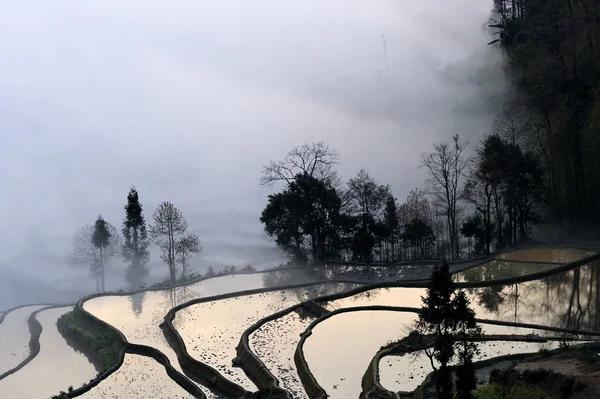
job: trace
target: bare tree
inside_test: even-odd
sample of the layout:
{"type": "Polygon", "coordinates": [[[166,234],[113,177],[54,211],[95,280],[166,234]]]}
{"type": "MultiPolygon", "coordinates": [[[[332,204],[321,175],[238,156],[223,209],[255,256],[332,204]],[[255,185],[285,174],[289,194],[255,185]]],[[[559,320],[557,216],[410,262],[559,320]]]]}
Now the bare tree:
{"type": "MultiPolygon", "coordinates": [[[[102,240],[107,245],[100,245],[100,241],[94,242],[95,225],[86,225],[81,227],[75,234],[72,240],[72,251],[68,254],[67,259],[68,263],[76,267],[81,267],[88,268],[95,280],[97,292],[103,292],[105,288],[104,283],[105,269],[109,265],[111,260],[119,253],[121,246],[121,240],[116,228],[106,221],[106,230],[110,236],[107,242],[102,240]]],[[[96,233],[96,237],[99,241],[101,237],[99,237],[96,233]]]]}
{"type": "Polygon", "coordinates": [[[198,235],[191,233],[183,236],[177,241],[176,246],[176,261],[182,265],[182,279],[187,275],[189,264],[189,260],[193,255],[201,252],[203,248],[202,247],[198,235]]]}
{"type": "Polygon", "coordinates": [[[153,223],[149,228],[151,239],[161,250],[161,258],[168,266],[171,280],[174,284],[176,280],[176,248],[178,240],[184,235],[187,230],[187,221],[183,216],[181,211],[170,202],[162,202],[153,215],[153,223]]]}
{"type": "Polygon", "coordinates": [[[492,205],[493,191],[492,186],[488,180],[481,179],[476,170],[472,170],[467,179],[461,197],[475,208],[476,212],[481,216],[483,221],[485,254],[489,254],[492,237],[491,236],[493,228],[492,219],[492,205]]]}
{"type": "Polygon", "coordinates": [[[533,142],[529,136],[537,127],[539,123],[534,117],[533,115],[529,115],[517,106],[511,104],[511,108],[509,108],[509,104],[506,104],[504,109],[495,119],[492,128],[492,134],[496,134],[509,142],[513,145],[524,145],[527,147],[533,146],[533,142]]]}
{"type": "Polygon", "coordinates": [[[458,216],[461,210],[458,204],[460,193],[460,186],[461,180],[469,163],[468,159],[464,157],[463,153],[468,144],[467,142],[461,142],[459,136],[455,135],[451,143],[443,142],[434,144],[434,152],[422,154],[421,167],[425,167],[429,173],[429,178],[427,182],[428,191],[445,209],[448,230],[450,234],[450,242],[452,257],[456,260],[459,256],[459,243],[458,216]]]}
{"type": "Polygon", "coordinates": [[[307,174],[320,180],[329,181],[333,186],[337,186],[341,183],[334,168],[339,160],[339,155],[337,151],[327,145],[323,142],[309,143],[308,142],[300,146],[296,146],[287,154],[283,160],[277,161],[272,161],[267,165],[263,167],[262,176],[259,183],[263,186],[272,187],[273,183],[282,181],[288,184],[292,182],[298,174],[307,174]]]}

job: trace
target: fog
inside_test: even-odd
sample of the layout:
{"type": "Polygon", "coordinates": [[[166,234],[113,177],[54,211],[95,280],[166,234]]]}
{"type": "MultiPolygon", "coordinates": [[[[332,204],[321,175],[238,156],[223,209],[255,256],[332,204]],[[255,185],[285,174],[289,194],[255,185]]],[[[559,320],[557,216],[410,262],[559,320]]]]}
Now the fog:
{"type": "MultiPolygon", "coordinates": [[[[183,0],[168,2],[153,0],[85,2],[70,0],[4,2],[0,20],[0,178],[1,186],[0,309],[23,303],[70,300],[94,286],[85,271],[74,272],[63,262],[73,234],[80,225],[93,222],[99,213],[120,229],[127,192],[131,184],[138,188],[148,221],[159,202],[170,200],[184,212],[192,231],[199,234],[205,250],[196,263],[198,268],[249,263],[259,267],[280,262],[283,258],[263,234],[258,218],[270,190],[258,186],[262,166],[272,159],[280,159],[293,145],[322,140],[340,151],[340,175],[347,179],[365,167],[382,184],[390,184],[401,201],[412,188],[423,186],[424,171],[418,169],[420,152],[429,150],[435,140],[445,140],[457,133],[475,143],[487,131],[503,97],[504,84],[499,51],[485,46],[491,37],[483,29],[493,3],[473,0],[441,1],[344,0],[308,1],[183,0]],[[387,46],[387,69],[382,36],[387,46]]],[[[116,289],[122,282],[122,269],[111,271],[108,288],[116,289]]],[[[168,271],[155,256],[151,274],[157,279],[168,271]]]]}

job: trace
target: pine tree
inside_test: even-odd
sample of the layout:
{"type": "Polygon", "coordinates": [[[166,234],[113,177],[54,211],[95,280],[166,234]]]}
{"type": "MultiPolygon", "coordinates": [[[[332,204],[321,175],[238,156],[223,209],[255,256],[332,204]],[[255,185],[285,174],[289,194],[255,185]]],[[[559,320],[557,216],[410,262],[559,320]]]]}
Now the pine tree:
{"type": "MultiPolygon", "coordinates": [[[[394,262],[397,258],[395,245],[396,243],[396,238],[399,228],[400,223],[398,215],[397,202],[396,198],[390,193],[387,198],[384,210],[384,220],[385,226],[387,230],[388,238],[391,249],[391,261],[394,262]]],[[[386,254],[386,260],[388,260],[387,257],[387,251],[386,254]]]]}
{"type": "Polygon", "coordinates": [[[129,263],[126,278],[133,288],[138,288],[141,284],[144,278],[148,273],[146,266],[149,259],[148,245],[149,245],[145,220],[143,214],[143,209],[136,189],[132,186],[127,197],[127,205],[124,207],[126,215],[123,224],[122,232],[124,239],[122,250],[124,259],[129,263]]]}
{"type": "Polygon", "coordinates": [[[472,361],[474,356],[477,352],[477,346],[470,338],[480,334],[481,330],[477,325],[474,312],[469,306],[469,301],[464,292],[455,290],[447,262],[443,262],[441,266],[436,266],[433,271],[429,287],[426,292],[426,296],[422,298],[423,304],[416,327],[423,333],[433,335],[434,341],[433,346],[424,352],[429,358],[436,377],[436,390],[439,398],[452,398],[452,388],[453,384],[448,365],[457,354],[459,361],[457,385],[457,395],[461,398],[470,398],[470,393],[474,387],[475,376],[472,361]],[[436,366],[434,360],[439,363],[439,370],[436,366]]]}
{"type": "Polygon", "coordinates": [[[466,295],[463,291],[458,291],[454,297],[453,304],[454,319],[457,321],[456,330],[460,338],[457,343],[457,354],[459,362],[456,372],[456,399],[472,399],[471,393],[476,387],[477,383],[473,361],[473,357],[479,353],[476,343],[472,341],[467,340],[468,337],[479,336],[481,331],[476,322],[475,313],[470,307],[470,302],[466,295]]]}

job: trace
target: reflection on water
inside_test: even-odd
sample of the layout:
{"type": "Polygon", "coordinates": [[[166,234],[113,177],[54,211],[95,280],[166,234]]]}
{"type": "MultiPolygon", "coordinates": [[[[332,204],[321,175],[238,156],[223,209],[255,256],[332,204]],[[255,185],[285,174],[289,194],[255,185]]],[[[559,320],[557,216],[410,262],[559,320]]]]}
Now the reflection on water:
{"type": "MultiPolygon", "coordinates": [[[[256,390],[256,386],[250,381],[241,369],[232,367],[232,360],[236,355],[236,347],[243,332],[260,319],[273,313],[309,299],[319,296],[326,295],[346,289],[346,284],[331,284],[326,283],[305,288],[275,291],[197,304],[184,308],[177,312],[173,324],[182,337],[191,356],[215,368],[226,377],[250,391],[256,390]]],[[[261,340],[254,340],[255,348],[269,342],[261,340]]]]}
{"type": "Polygon", "coordinates": [[[308,326],[313,320],[307,317],[302,317],[296,312],[291,312],[290,314],[269,322],[249,336],[249,340],[251,349],[263,362],[266,366],[280,382],[280,386],[290,392],[295,399],[304,399],[308,397],[304,391],[302,384],[297,373],[293,357],[300,335],[308,326]]]}
{"type": "Polygon", "coordinates": [[[143,310],[143,306],[144,298],[146,294],[146,292],[140,292],[138,293],[130,296],[129,298],[131,302],[132,311],[135,316],[139,316],[142,312],[143,310]]]}
{"type": "MultiPolygon", "coordinates": [[[[517,284],[493,286],[466,290],[478,318],[536,324],[571,329],[600,331],[600,261],[546,278],[517,284]]],[[[379,305],[390,306],[421,307],[421,296],[425,295],[425,289],[392,287],[385,289],[374,289],[361,294],[324,304],[327,309],[332,310],[342,307],[379,305]]],[[[491,274],[496,272],[488,268],[491,274]]]]}
{"type": "MultiPolygon", "coordinates": [[[[84,303],[84,309],[102,319],[121,331],[130,342],[154,347],[165,354],[175,368],[181,371],[176,355],[166,340],[159,326],[170,309],[177,305],[199,297],[216,295],[239,290],[260,288],[264,285],[261,275],[238,275],[218,277],[185,286],[155,291],[148,291],[127,296],[106,296],[95,298],[84,303]]],[[[209,399],[216,396],[204,387],[201,387],[209,399]]]]}
{"type": "MultiPolygon", "coordinates": [[[[102,319],[121,331],[125,335],[129,342],[151,346],[166,354],[175,368],[180,369],[176,356],[168,344],[159,326],[167,312],[173,307],[193,299],[246,290],[292,284],[297,284],[312,281],[314,277],[306,270],[288,270],[281,272],[273,272],[216,277],[196,283],[174,288],[155,291],[148,291],[126,296],[105,296],[92,299],[84,303],[84,309],[102,319]]],[[[329,284],[321,287],[320,296],[353,288],[355,285],[337,284],[329,284]]],[[[287,292],[288,305],[306,300],[300,289],[287,292]]],[[[229,371],[232,357],[229,350],[222,348],[216,348],[215,354],[223,352],[227,357],[226,364],[229,371]]],[[[229,329],[228,324],[222,324],[219,328],[229,329]]],[[[241,333],[240,331],[232,348],[234,348],[241,333]]],[[[206,394],[210,397],[211,393],[204,388],[206,394]]],[[[214,319],[212,312],[207,318],[214,319]]],[[[279,295],[276,302],[281,300],[279,295]]]]}
{"type": "Polygon", "coordinates": [[[126,354],[123,364],[120,368],[97,386],[93,388],[81,397],[88,399],[102,399],[123,398],[136,399],[159,398],[188,399],[194,397],[174,382],[167,374],[163,366],[151,358],[137,355],[126,354]]]}
{"type": "MultiPolygon", "coordinates": [[[[409,392],[415,390],[424,380],[428,374],[432,372],[430,361],[423,351],[401,356],[387,356],[381,359],[379,366],[379,371],[381,385],[385,388],[394,392],[404,391],[409,392]]],[[[559,345],[557,341],[551,341],[543,343],[537,342],[529,342],[507,341],[500,342],[489,341],[479,343],[478,348],[481,353],[474,358],[475,362],[501,356],[512,354],[527,353],[535,353],[542,349],[556,349],[559,345]]],[[[531,331],[525,331],[520,334],[526,334],[531,331]]],[[[450,363],[456,365],[456,359],[450,363]]]]}
{"type": "Polygon", "coordinates": [[[363,292],[349,297],[343,298],[333,301],[321,303],[326,309],[331,311],[343,308],[365,306],[395,306],[420,308],[421,304],[421,296],[426,295],[426,290],[421,288],[406,288],[392,287],[390,288],[379,288],[363,292]]]}
{"type": "Polygon", "coordinates": [[[538,263],[516,262],[497,260],[493,260],[453,275],[454,281],[461,282],[478,282],[496,280],[513,277],[525,276],[535,273],[552,269],[561,266],[560,264],[550,263],[538,263]]]}
{"type": "Polygon", "coordinates": [[[598,294],[600,287],[600,262],[597,261],[587,265],[543,279],[518,284],[472,289],[468,290],[471,299],[477,306],[477,313],[478,317],[527,323],[532,323],[564,328],[594,331],[600,331],[600,298],[598,294]]]}
{"type": "Polygon", "coordinates": [[[528,262],[540,262],[569,263],[578,260],[595,253],[594,251],[584,250],[572,248],[533,248],[535,249],[530,249],[512,252],[498,255],[496,259],[507,260],[514,260],[528,262]]]}
{"type": "MultiPolygon", "coordinates": [[[[338,314],[318,324],[313,330],[313,334],[307,338],[304,347],[305,357],[311,371],[318,382],[332,398],[341,398],[360,397],[362,378],[376,352],[385,344],[406,337],[417,319],[417,314],[412,312],[378,311],[358,311],[338,314]]],[[[400,357],[392,364],[382,364],[380,373],[387,373],[386,382],[391,386],[399,380],[410,379],[412,375],[398,376],[407,370],[415,370],[412,378],[423,377],[431,370],[429,361],[420,361],[417,366],[407,363],[410,358],[400,357]],[[392,367],[394,371],[384,370],[392,367]],[[405,363],[396,365],[396,361],[405,363]]],[[[543,347],[554,347],[555,343],[547,344],[531,344],[526,347],[521,344],[512,343],[508,344],[493,343],[484,354],[489,357],[512,353],[519,353],[523,350],[536,351],[543,347]]],[[[545,335],[557,335],[537,330],[482,324],[483,334],[522,335],[530,334],[545,335]]]]}
{"type": "Polygon", "coordinates": [[[407,335],[409,328],[416,320],[416,314],[407,312],[364,311],[338,314],[317,325],[313,330],[313,334],[305,340],[304,351],[306,360],[311,371],[319,383],[332,398],[358,398],[361,391],[361,380],[371,360],[380,347],[391,340],[399,339],[407,335]]]}
{"type": "Polygon", "coordinates": [[[36,305],[23,307],[10,312],[6,316],[4,320],[0,325],[0,374],[1,374],[19,365],[29,354],[29,348],[30,334],[27,321],[32,312],[44,307],[36,305]]]}
{"type": "Polygon", "coordinates": [[[82,353],[76,351],[69,346],[58,331],[56,324],[57,319],[62,315],[72,310],[72,306],[45,310],[35,316],[41,324],[43,329],[40,338],[40,351],[37,356],[22,369],[0,381],[0,398],[47,398],[65,389],[69,386],[78,387],[97,375],[94,367],[82,353]]]}

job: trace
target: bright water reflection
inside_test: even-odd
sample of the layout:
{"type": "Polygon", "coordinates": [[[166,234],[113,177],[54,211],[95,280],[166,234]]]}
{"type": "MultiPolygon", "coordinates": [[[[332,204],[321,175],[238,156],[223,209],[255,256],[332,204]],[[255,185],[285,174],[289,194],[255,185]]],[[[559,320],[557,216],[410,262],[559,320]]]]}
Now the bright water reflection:
{"type": "Polygon", "coordinates": [[[97,386],[93,388],[82,396],[82,398],[91,399],[109,399],[118,398],[138,399],[159,398],[188,399],[195,398],[173,381],[166,373],[164,367],[153,359],[143,356],[126,354],[123,364],[120,368],[97,386]]]}
{"type": "Polygon", "coordinates": [[[600,331],[600,295],[598,295],[600,287],[600,262],[597,261],[573,270],[538,280],[523,283],[472,289],[467,290],[470,298],[476,309],[478,317],[517,322],[541,324],[549,326],[583,330],[600,331]]]}
{"type": "MultiPolygon", "coordinates": [[[[391,391],[396,392],[402,391],[409,392],[415,390],[424,380],[428,374],[432,372],[430,361],[423,351],[401,356],[386,356],[382,358],[379,365],[380,374],[380,382],[383,387],[391,391]]],[[[558,341],[550,341],[543,343],[538,342],[498,341],[479,342],[478,347],[480,354],[475,357],[473,361],[479,361],[510,354],[529,353],[535,353],[543,349],[549,350],[558,348],[558,341]]],[[[456,365],[456,359],[450,363],[456,365]]],[[[530,333],[523,331],[522,333],[530,333]]]]}
{"type": "MultiPolygon", "coordinates": [[[[232,360],[236,355],[236,347],[243,332],[260,319],[273,313],[314,297],[325,295],[349,289],[351,286],[343,284],[327,283],[306,288],[269,292],[204,303],[195,304],[180,310],[176,314],[173,324],[184,340],[188,352],[193,357],[211,366],[219,371],[226,377],[250,391],[256,390],[256,386],[250,381],[241,369],[232,367],[232,360]]],[[[269,343],[264,341],[254,341],[255,347],[269,343]]]]}
{"type": "MultiPolygon", "coordinates": [[[[162,331],[159,327],[168,311],[173,307],[195,298],[216,295],[231,292],[264,287],[264,276],[257,274],[238,275],[217,277],[180,287],[154,291],[141,292],[133,295],[123,296],[103,296],[84,302],[84,309],[118,329],[125,335],[129,342],[150,346],[159,350],[165,354],[175,368],[181,371],[176,355],[166,340],[162,331]]],[[[201,387],[209,398],[215,397],[207,388],[201,387]]]]}
{"type": "Polygon", "coordinates": [[[309,367],[318,382],[332,398],[358,398],[361,391],[361,380],[371,360],[380,347],[391,340],[395,340],[407,335],[409,327],[413,324],[417,317],[416,313],[402,312],[370,311],[362,311],[338,314],[317,325],[313,330],[313,334],[305,340],[304,349],[305,357],[309,367]]]}
{"type": "Polygon", "coordinates": [[[290,392],[295,399],[304,399],[308,397],[304,390],[296,369],[294,361],[294,354],[300,335],[314,319],[310,317],[302,316],[296,312],[292,313],[267,323],[254,333],[250,335],[249,339],[251,350],[257,355],[280,382],[280,386],[290,392]]]}
{"type": "Polygon", "coordinates": [[[35,315],[43,329],[40,338],[40,351],[36,357],[27,364],[24,368],[0,381],[0,398],[47,398],[70,386],[77,387],[95,377],[97,372],[86,356],[70,347],[59,332],[56,326],[56,322],[59,317],[73,309],[72,306],[45,310],[35,315]]]}
{"type": "Polygon", "coordinates": [[[7,314],[4,320],[0,325],[0,374],[10,370],[17,366],[26,359],[30,352],[29,348],[30,334],[28,324],[28,317],[35,311],[44,307],[40,305],[22,307],[12,311],[7,314]]]}
{"type": "Polygon", "coordinates": [[[508,278],[525,276],[535,273],[553,269],[561,266],[561,264],[549,263],[538,263],[516,262],[497,260],[493,260],[453,275],[454,281],[461,282],[478,282],[489,281],[508,278]]]}
{"type": "MultiPolygon", "coordinates": [[[[305,340],[304,349],[305,357],[311,371],[319,383],[332,398],[343,398],[358,397],[362,389],[361,384],[362,378],[370,362],[376,353],[383,345],[406,337],[417,319],[417,314],[412,312],[380,311],[359,311],[338,314],[318,324],[313,330],[313,334],[305,340]]],[[[544,335],[549,333],[536,330],[483,324],[482,327],[484,334],[521,335],[532,334],[544,335]]],[[[498,347],[497,354],[514,353],[510,345],[505,347],[498,347]]],[[[405,364],[395,369],[395,375],[400,374],[400,370],[407,369],[405,364]]],[[[424,375],[428,373],[423,368],[424,375]]]]}
{"type": "MultiPolygon", "coordinates": [[[[600,262],[599,261],[546,278],[517,284],[493,286],[483,288],[465,289],[478,318],[544,325],[554,327],[595,331],[600,331],[600,269],[600,262]]],[[[421,296],[425,295],[425,289],[393,287],[370,290],[354,296],[326,303],[325,307],[330,310],[351,306],[371,306],[375,305],[392,306],[421,307],[421,296]]],[[[496,272],[488,268],[490,274],[483,278],[489,281],[496,272]]],[[[469,274],[463,274],[468,282],[469,274]]],[[[479,281],[478,275],[474,281],[479,281]]],[[[520,263],[512,266],[519,267],[520,263]]]]}

